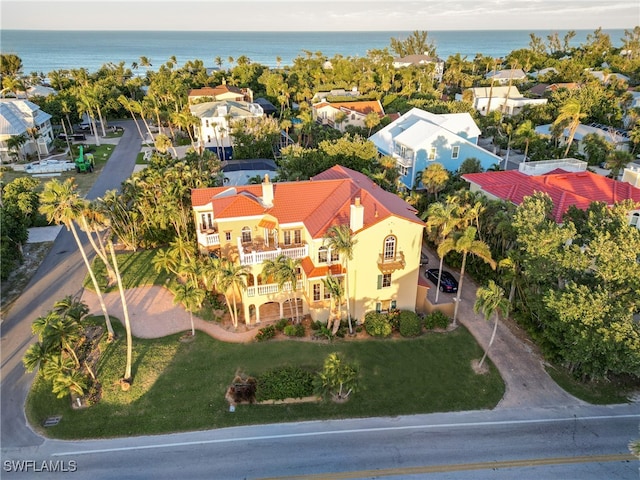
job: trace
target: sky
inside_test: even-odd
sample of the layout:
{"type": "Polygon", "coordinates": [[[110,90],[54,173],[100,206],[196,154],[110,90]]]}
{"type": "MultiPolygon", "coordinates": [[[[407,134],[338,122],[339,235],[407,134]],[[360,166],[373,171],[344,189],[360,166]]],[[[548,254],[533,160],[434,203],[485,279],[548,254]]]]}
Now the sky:
{"type": "Polygon", "coordinates": [[[478,0],[351,0],[337,1],[291,0],[278,1],[264,0],[245,1],[241,0],[74,0],[68,1],[46,0],[0,0],[0,28],[5,29],[50,30],[193,30],[216,31],[343,31],[484,30],[554,30],[632,29],[640,24],[640,0],[478,0]]]}

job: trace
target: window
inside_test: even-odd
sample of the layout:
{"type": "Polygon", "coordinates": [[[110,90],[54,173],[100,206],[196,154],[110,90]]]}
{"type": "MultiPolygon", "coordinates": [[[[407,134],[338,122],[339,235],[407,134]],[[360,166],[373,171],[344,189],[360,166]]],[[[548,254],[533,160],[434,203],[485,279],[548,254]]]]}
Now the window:
{"type": "Polygon", "coordinates": [[[391,274],[381,274],[383,275],[378,275],[378,284],[377,289],[379,289],[386,288],[391,286],[391,274]]]}
{"type": "Polygon", "coordinates": [[[640,213],[634,213],[631,217],[630,225],[635,227],[640,228],[640,213]]]}
{"type": "Polygon", "coordinates": [[[330,256],[331,262],[338,262],[339,260],[339,254],[337,251],[331,250],[331,252],[330,256]]]}
{"type": "Polygon", "coordinates": [[[242,232],[242,243],[250,243],[252,240],[251,233],[251,229],[248,227],[243,227],[242,232]]]}
{"type": "Polygon", "coordinates": [[[326,263],[327,261],[328,256],[327,255],[327,248],[323,246],[319,248],[318,255],[318,263],[326,263]]]}
{"type": "Polygon", "coordinates": [[[428,158],[428,160],[435,160],[436,158],[436,147],[432,147],[430,150],[428,158]]]}
{"type": "Polygon", "coordinates": [[[231,231],[227,231],[226,233],[225,231],[225,240],[227,241],[231,241],[231,231]]]}
{"type": "Polygon", "coordinates": [[[291,231],[286,230],[285,232],[284,230],[284,244],[287,245],[291,245],[291,231]]]}
{"type": "Polygon", "coordinates": [[[298,244],[302,243],[301,238],[301,230],[299,229],[295,230],[294,231],[294,243],[298,244]]]}
{"type": "Polygon", "coordinates": [[[459,151],[460,147],[458,146],[453,146],[452,151],[452,159],[457,159],[459,156],[459,151]]]}
{"type": "Polygon", "coordinates": [[[320,299],[320,284],[318,283],[314,283],[313,286],[313,301],[319,301],[320,299]]]}
{"type": "Polygon", "coordinates": [[[325,287],[324,290],[324,299],[330,299],[331,297],[331,293],[329,289],[325,287]]]}
{"type": "Polygon", "coordinates": [[[210,126],[209,121],[207,118],[205,121],[205,127],[209,128],[208,127],[210,126]]]}
{"type": "Polygon", "coordinates": [[[206,229],[206,217],[204,213],[202,214],[201,215],[201,231],[207,230],[206,229]]]}
{"type": "Polygon", "coordinates": [[[395,236],[389,236],[385,238],[384,245],[384,260],[393,260],[395,257],[395,252],[396,240],[395,236]]]}
{"type": "Polygon", "coordinates": [[[401,176],[406,176],[408,173],[409,168],[402,165],[399,165],[398,168],[399,172],[401,176]]]}
{"type": "Polygon", "coordinates": [[[382,304],[379,302],[377,302],[376,305],[376,311],[377,313],[381,313],[382,309],[382,304]]]}
{"type": "Polygon", "coordinates": [[[391,310],[395,310],[397,305],[397,304],[396,300],[392,300],[390,306],[391,310]]]}

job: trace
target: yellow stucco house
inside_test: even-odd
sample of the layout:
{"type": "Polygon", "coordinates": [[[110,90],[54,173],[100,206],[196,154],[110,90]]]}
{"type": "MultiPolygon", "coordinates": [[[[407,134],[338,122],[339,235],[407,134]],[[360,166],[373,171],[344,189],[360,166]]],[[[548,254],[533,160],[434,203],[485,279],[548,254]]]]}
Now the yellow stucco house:
{"type": "Polygon", "coordinates": [[[363,320],[365,313],[372,310],[385,311],[393,308],[415,310],[418,287],[419,265],[424,223],[416,214],[416,210],[397,196],[383,190],[362,173],[336,165],[307,181],[272,183],[267,176],[261,185],[192,189],[192,201],[200,251],[212,252],[249,267],[247,290],[242,293],[242,307],[245,322],[251,324],[290,316],[289,302],[290,292],[279,291],[278,285],[268,283],[261,276],[264,260],[273,259],[282,254],[301,260],[296,295],[300,311],[315,320],[326,321],[329,315],[330,299],[322,280],[329,274],[349,281],[350,310],[353,319],[363,320]],[[348,261],[348,276],[343,266],[342,258],[327,248],[325,238],[327,231],[334,225],[349,225],[354,239],[353,258],[348,261]]]}

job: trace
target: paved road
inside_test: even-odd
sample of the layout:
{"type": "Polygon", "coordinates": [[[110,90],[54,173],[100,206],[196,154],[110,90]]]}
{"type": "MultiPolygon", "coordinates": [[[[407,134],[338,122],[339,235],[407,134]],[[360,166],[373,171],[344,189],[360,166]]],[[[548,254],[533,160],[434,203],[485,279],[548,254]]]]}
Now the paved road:
{"type": "MultiPolygon", "coordinates": [[[[1,323],[1,366],[0,403],[2,415],[0,421],[0,442],[3,447],[23,447],[41,444],[44,439],[33,433],[27,426],[23,406],[34,375],[25,373],[22,363],[22,358],[26,350],[33,340],[31,333],[31,324],[34,319],[50,310],[53,303],[66,295],[77,295],[81,293],[86,270],[72,235],[64,228],[57,236],[52,248],[21,296],[15,302],[1,323]]],[[[125,127],[124,133],[99,177],[86,198],[93,199],[99,197],[107,190],[120,187],[122,181],[129,177],[133,169],[137,154],[140,150],[141,142],[133,121],[117,123],[125,127]]]]}
{"type": "MultiPolygon", "coordinates": [[[[630,406],[606,407],[587,406],[568,409],[519,409],[449,413],[388,418],[354,419],[242,427],[169,435],[73,442],[47,441],[37,448],[11,452],[2,464],[2,478],[68,478],[69,473],[43,475],[33,470],[45,464],[67,469],[74,468],[76,477],[96,480],[120,478],[137,479],[302,479],[406,478],[453,479],[508,479],[531,480],[560,478],[590,480],[638,478],[638,462],[627,451],[627,441],[638,434],[637,423],[640,413],[630,406]],[[23,472],[12,474],[19,467],[23,472]]],[[[240,407],[233,415],[243,415],[240,407]]]]}

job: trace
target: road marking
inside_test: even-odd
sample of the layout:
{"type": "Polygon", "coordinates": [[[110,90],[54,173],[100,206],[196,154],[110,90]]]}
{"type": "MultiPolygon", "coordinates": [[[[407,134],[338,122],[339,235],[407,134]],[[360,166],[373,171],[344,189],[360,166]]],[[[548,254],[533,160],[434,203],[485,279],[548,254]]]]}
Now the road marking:
{"type": "Polygon", "coordinates": [[[131,446],[53,453],[53,457],[86,455],[104,453],[179,447],[199,445],[242,442],[264,440],[272,440],[292,438],[322,436],[346,434],[365,433],[410,430],[426,430],[446,428],[482,427],[486,426],[517,425],[549,423],[556,423],[579,420],[583,421],[596,420],[604,420],[628,418],[640,418],[640,414],[625,414],[623,415],[572,417],[549,419],[513,420],[503,421],[479,422],[398,426],[324,431],[314,431],[299,433],[228,438],[157,444],[131,446]]]}
{"type": "Polygon", "coordinates": [[[312,480],[316,479],[327,480],[338,480],[368,478],[375,478],[402,475],[413,475],[429,473],[441,473],[463,471],[473,471],[480,470],[531,467],[554,465],[627,461],[638,460],[631,454],[614,454],[612,455],[602,455],[575,457],[541,458],[537,459],[503,461],[491,462],[483,462],[463,464],[392,468],[393,469],[367,470],[335,473],[307,474],[300,476],[270,477],[262,478],[257,480],[312,480]]]}

